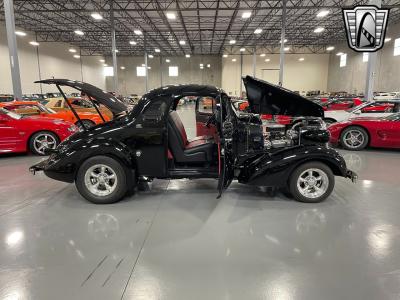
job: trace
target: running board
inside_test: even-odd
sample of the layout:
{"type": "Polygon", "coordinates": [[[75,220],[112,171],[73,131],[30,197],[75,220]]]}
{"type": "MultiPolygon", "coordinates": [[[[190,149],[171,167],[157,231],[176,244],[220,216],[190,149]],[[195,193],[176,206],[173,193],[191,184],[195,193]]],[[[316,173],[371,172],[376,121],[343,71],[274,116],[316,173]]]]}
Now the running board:
{"type": "Polygon", "coordinates": [[[190,169],[184,168],[178,169],[180,168],[174,168],[176,169],[172,169],[168,170],[169,176],[171,178],[218,178],[219,176],[218,171],[217,169],[213,170],[208,168],[207,169],[203,168],[190,169]]]}

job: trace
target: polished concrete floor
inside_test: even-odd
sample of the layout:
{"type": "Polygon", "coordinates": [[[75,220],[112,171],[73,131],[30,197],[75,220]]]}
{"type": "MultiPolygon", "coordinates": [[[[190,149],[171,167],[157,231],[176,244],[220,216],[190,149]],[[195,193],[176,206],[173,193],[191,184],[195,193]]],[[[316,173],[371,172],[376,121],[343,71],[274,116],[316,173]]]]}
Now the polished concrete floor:
{"type": "MultiPolygon", "coordinates": [[[[307,299],[400,299],[400,151],[369,150],[362,152],[343,152],[349,166],[359,173],[360,179],[357,185],[338,177],[334,192],[325,202],[317,204],[298,203],[280,194],[270,195],[264,191],[235,183],[217,200],[216,180],[155,180],[149,191],[141,192],[116,204],[104,206],[90,204],[80,197],[73,185],[54,181],[40,174],[34,176],[28,173],[28,167],[40,158],[27,155],[0,157],[0,299],[174,299],[307,299]]],[[[194,118],[187,112],[182,112],[186,122],[194,118]]]]}

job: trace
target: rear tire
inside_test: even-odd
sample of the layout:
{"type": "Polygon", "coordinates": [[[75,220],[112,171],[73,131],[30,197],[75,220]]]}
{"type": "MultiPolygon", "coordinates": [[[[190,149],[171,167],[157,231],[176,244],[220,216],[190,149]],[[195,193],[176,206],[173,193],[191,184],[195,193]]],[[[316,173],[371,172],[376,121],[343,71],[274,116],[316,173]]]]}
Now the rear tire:
{"type": "Polygon", "coordinates": [[[360,127],[356,126],[350,126],[342,131],[340,138],[340,142],[343,148],[347,150],[351,150],[358,151],[363,149],[367,146],[369,142],[369,138],[368,134],[366,130],[360,127]]]}
{"type": "Polygon", "coordinates": [[[75,184],[80,194],[89,201],[96,204],[111,204],[120,201],[127,193],[128,188],[127,185],[127,175],[122,165],[116,160],[107,156],[96,156],[85,160],[79,169],[76,177],[75,184]]]}
{"type": "MultiPolygon", "coordinates": [[[[94,126],[96,125],[93,121],[85,119],[83,120],[82,121],[83,125],[84,123],[85,128],[89,128],[94,126]]],[[[74,124],[80,128],[78,129],[82,129],[81,123],[82,122],[78,121],[74,124]]]]}
{"type": "Polygon", "coordinates": [[[326,164],[319,162],[309,162],[301,165],[294,170],[289,179],[289,189],[295,200],[300,202],[311,203],[317,203],[324,200],[332,193],[335,183],[335,179],[332,171],[326,164]]]}
{"type": "Polygon", "coordinates": [[[33,154],[40,155],[42,156],[47,154],[44,153],[45,149],[56,149],[60,141],[57,135],[51,132],[47,131],[41,131],[32,135],[29,141],[29,149],[33,154]]]}

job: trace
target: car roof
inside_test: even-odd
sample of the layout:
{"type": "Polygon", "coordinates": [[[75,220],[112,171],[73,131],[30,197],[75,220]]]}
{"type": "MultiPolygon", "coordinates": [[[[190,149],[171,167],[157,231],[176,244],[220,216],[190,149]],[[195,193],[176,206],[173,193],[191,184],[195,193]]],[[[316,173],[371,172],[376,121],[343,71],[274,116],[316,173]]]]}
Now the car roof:
{"type": "Polygon", "coordinates": [[[156,97],[163,96],[183,97],[186,96],[217,96],[222,93],[226,93],[223,90],[217,87],[208,85],[188,84],[184,84],[180,85],[169,85],[161,87],[151,90],[141,98],[146,98],[150,100],[156,97]]]}
{"type": "Polygon", "coordinates": [[[22,105],[36,105],[39,103],[36,101],[12,101],[8,102],[5,102],[0,104],[1,106],[22,105]]]}

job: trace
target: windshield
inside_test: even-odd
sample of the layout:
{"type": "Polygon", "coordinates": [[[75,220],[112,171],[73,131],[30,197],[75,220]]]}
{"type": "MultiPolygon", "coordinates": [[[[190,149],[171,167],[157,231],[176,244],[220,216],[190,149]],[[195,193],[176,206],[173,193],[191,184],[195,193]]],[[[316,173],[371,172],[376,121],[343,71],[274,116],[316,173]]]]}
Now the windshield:
{"type": "Polygon", "coordinates": [[[11,111],[8,110],[4,108],[0,108],[0,113],[3,113],[14,119],[18,120],[22,118],[22,115],[20,115],[11,111]]]}
{"type": "Polygon", "coordinates": [[[51,114],[57,113],[55,111],[50,108],[47,107],[42,104],[38,103],[40,104],[37,104],[37,105],[41,111],[51,114]]]}
{"type": "Polygon", "coordinates": [[[351,108],[347,110],[346,111],[351,113],[355,111],[359,110],[374,103],[375,102],[366,102],[364,103],[363,103],[353,108],[351,108]]]}

